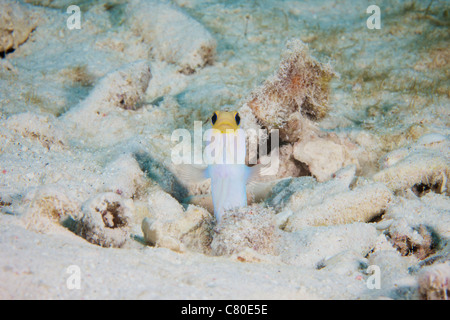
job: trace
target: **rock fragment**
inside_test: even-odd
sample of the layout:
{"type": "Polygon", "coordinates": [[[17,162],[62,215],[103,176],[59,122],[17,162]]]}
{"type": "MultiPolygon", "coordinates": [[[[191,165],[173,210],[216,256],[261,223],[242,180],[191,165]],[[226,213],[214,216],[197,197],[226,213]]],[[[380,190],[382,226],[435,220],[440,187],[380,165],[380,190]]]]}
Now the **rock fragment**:
{"type": "Polygon", "coordinates": [[[392,193],[383,184],[369,184],[364,186],[342,192],[325,198],[323,202],[319,204],[311,206],[307,205],[300,210],[296,211],[289,218],[286,225],[285,230],[290,231],[298,230],[305,226],[317,226],[343,224],[355,222],[368,222],[376,216],[381,214],[387,207],[392,198],[392,193]]]}
{"type": "Polygon", "coordinates": [[[31,32],[36,28],[37,24],[30,11],[27,5],[22,4],[17,1],[3,0],[0,4],[0,53],[5,53],[11,50],[17,49],[19,46],[27,40],[31,32]]]}
{"type": "Polygon", "coordinates": [[[101,193],[86,201],[82,206],[82,211],[83,215],[78,224],[77,233],[91,243],[105,247],[122,247],[129,237],[130,224],[132,213],[132,207],[117,194],[108,192],[110,193],[101,193]]]}
{"type": "Polygon", "coordinates": [[[409,189],[421,197],[427,191],[431,190],[437,193],[448,193],[450,186],[450,140],[445,136],[433,134],[429,134],[422,137],[414,144],[408,147],[393,151],[384,156],[382,160],[385,168],[373,176],[374,180],[383,183],[395,192],[401,192],[409,189]]]}
{"type": "Polygon", "coordinates": [[[330,179],[333,173],[346,166],[353,164],[358,166],[358,161],[348,150],[353,147],[335,136],[330,134],[320,138],[318,135],[311,135],[309,139],[302,139],[295,143],[293,149],[293,157],[300,162],[305,164],[313,176],[320,182],[330,179]]]}
{"type": "Polygon", "coordinates": [[[23,200],[23,205],[25,206],[24,215],[24,221],[27,227],[27,228],[40,232],[47,232],[52,229],[57,225],[62,225],[71,229],[75,227],[75,220],[80,217],[81,209],[81,204],[75,197],[71,196],[70,191],[58,185],[45,185],[39,187],[31,188],[26,194],[23,200]]]}
{"type": "Polygon", "coordinates": [[[253,91],[248,99],[247,106],[251,108],[253,113],[263,126],[269,129],[277,128],[280,129],[280,136],[284,137],[283,141],[295,142],[297,139],[294,134],[295,128],[292,124],[298,120],[298,117],[316,120],[324,117],[327,111],[328,93],[328,84],[332,77],[335,75],[330,66],[322,64],[312,57],[309,52],[308,46],[299,40],[294,39],[287,43],[278,69],[273,76],[267,79],[262,85],[253,91]]]}
{"type": "Polygon", "coordinates": [[[126,198],[136,198],[144,192],[143,190],[146,184],[145,175],[135,158],[129,154],[125,154],[120,156],[115,160],[107,165],[104,170],[103,175],[105,179],[105,185],[102,189],[103,192],[114,192],[126,198]]]}
{"type": "Polygon", "coordinates": [[[151,77],[151,73],[149,65],[147,61],[137,61],[123,66],[117,70],[114,70],[104,76],[85,99],[62,115],[60,118],[68,130],[67,131],[74,139],[83,140],[87,137],[91,143],[101,146],[109,146],[116,143],[120,139],[125,139],[130,137],[129,125],[124,116],[128,110],[136,110],[140,106],[151,77]]]}
{"type": "Polygon", "coordinates": [[[449,300],[450,294],[450,262],[447,261],[446,263],[441,263],[427,268],[423,270],[419,276],[418,280],[419,288],[419,293],[421,298],[427,300],[449,300]]]}
{"type": "Polygon", "coordinates": [[[197,252],[206,253],[210,252],[211,235],[213,224],[213,217],[203,208],[192,205],[190,205],[184,213],[183,211],[177,219],[152,218],[146,217],[142,222],[142,230],[144,235],[144,239],[151,245],[167,248],[175,251],[182,252],[189,250],[197,252]]]}
{"type": "Polygon", "coordinates": [[[392,192],[382,184],[370,182],[351,189],[350,187],[355,177],[355,166],[348,166],[334,173],[334,178],[324,183],[317,183],[310,177],[301,177],[282,181],[275,187],[267,200],[268,204],[275,207],[280,212],[289,213],[284,219],[287,224],[281,223],[285,231],[296,231],[308,226],[321,226],[343,224],[358,222],[367,222],[383,212],[393,198],[392,192]]]}
{"type": "Polygon", "coordinates": [[[197,21],[183,12],[180,8],[165,2],[151,0],[147,1],[136,0],[129,3],[127,9],[127,14],[132,30],[143,38],[145,42],[149,43],[152,47],[151,52],[158,59],[179,65],[181,73],[189,74],[213,62],[217,43],[209,31],[197,21]]]}

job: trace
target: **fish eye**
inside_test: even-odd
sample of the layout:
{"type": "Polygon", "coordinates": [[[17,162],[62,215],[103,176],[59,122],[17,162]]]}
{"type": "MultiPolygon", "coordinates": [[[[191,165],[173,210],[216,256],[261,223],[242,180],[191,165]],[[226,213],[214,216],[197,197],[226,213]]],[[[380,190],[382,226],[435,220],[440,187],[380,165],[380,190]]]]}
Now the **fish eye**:
{"type": "Polygon", "coordinates": [[[235,120],[237,125],[241,124],[240,123],[240,119],[241,120],[238,112],[237,114],[236,112],[235,116],[235,120]]]}
{"type": "Polygon", "coordinates": [[[213,125],[215,124],[217,120],[217,115],[215,111],[212,117],[211,116],[211,121],[213,125]]]}

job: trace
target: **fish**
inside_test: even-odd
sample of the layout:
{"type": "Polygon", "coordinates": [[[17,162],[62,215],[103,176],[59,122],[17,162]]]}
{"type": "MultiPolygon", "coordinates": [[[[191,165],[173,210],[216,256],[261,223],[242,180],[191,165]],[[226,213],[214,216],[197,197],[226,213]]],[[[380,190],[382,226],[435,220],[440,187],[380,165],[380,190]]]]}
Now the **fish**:
{"type": "Polygon", "coordinates": [[[193,183],[201,183],[207,179],[211,179],[211,193],[216,223],[220,222],[227,211],[247,206],[247,184],[258,181],[259,177],[263,174],[262,170],[264,167],[258,164],[250,167],[245,164],[246,150],[246,139],[244,130],[240,129],[241,121],[239,113],[235,111],[215,111],[210,118],[211,130],[207,131],[206,135],[208,143],[205,149],[204,159],[207,164],[207,168],[199,168],[192,166],[177,166],[180,173],[181,180],[193,183]]]}

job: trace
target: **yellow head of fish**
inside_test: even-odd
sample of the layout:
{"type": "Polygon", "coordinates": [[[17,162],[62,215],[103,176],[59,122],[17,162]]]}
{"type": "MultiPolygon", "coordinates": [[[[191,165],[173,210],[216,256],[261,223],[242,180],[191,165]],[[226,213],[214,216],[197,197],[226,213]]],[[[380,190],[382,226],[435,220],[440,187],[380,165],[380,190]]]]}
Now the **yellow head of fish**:
{"type": "Polygon", "coordinates": [[[227,133],[227,130],[231,130],[234,132],[238,129],[239,129],[240,124],[240,120],[241,120],[238,112],[234,111],[215,111],[212,116],[211,119],[212,128],[216,130],[218,130],[222,133],[227,133]]]}

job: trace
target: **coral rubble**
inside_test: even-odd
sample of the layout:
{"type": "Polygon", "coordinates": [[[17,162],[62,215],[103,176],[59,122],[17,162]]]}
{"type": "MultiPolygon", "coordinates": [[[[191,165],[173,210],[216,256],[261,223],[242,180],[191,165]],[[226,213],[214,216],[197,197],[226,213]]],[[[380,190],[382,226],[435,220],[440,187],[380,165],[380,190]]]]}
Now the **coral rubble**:
{"type": "Polygon", "coordinates": [[[32,12],[30,6],[21,3],[17,1],[5,0],[0,3],[0,53],[4,53],[16,49],[29,38],[31,32],[36,28],[37,24],[36,19],[32,16],[32,12]]]}
{"type": "Polygon", "coordinates": [[[118,194],[109,192],[111,193],[101,193],[86,201],[82,206],[82,216],[77,227],[77,233],[91,243],[106,247],[122,247],[130,236],[130,225],[133,209],[129,202],[124,201],[118,194]]]}
{"type": "Polygon", "coordinates": [[[382,30],[366,30],[364,23],[365,2],[296,1],[244,1],[162,0],[0,0],[0,298],[137,299],[183,298],[254,299],[344,298],[353,299],[448,299],[450,248],[450,200],[449,195],[450,149],[448,69],[449,56],[446,0],[431,1],[426,5],[388,0],[382,30]],[[276,154],[278,170],[247,186],[248,205],[226,212],[221,222],[214,220],[209,182],[185,187],[172,162],[173,131],[182,128],[192,136],[192,121],[206,121],[212,110],[239,110],[242,129],[258,131],[258,138],[248,135],[247,164],[263,165],[276,154]],[[81,29],[69,29],[67,21],[73,18],[67,6],[78,5],[81,13],[81,29]],[[68,290],[71,267],[80,267],[82,278],[80,290],[68,290]],[[269,135],[272,129],[280,131],[278,136],[269,135]],[[256,150],[248,148],[262,141],[256,150]]]}
{"type": "Polygon", "coordinates": [[[450,290],[450,266],[448,262],[444,263],[438,264],[428,268],[421,273],[418,280],[419,284],[419,292],[422,299],[431,300],[449,300],[450,290]]]}
{"type": "Polygon", "coordinates": [[[171,63],[175,63],[180,67],[180,71],[187,74],[191,73],[200,68],[213,61],[217,44],[209,31],[197,21],[190,17],[179,8],[175,6],[159,1],[143,1],[139,0],[130,2],[127,7],[127,16],[131,23],[131,28],[152,46],[152,54],[157,58],[171,63]]]}
{"type": "Polygon", "coordinates": [[[396,192],[403,191],[415,187],[415,192],[421,193],[420,188],[428,190],[432,189],[438,193],[448,193],[450,180],[450,142],[447,137],[441,135],[431,134],[422,137],[408,148],[404,148],[393,151],[384,156],[382,160],[385,168],[377,173],[373,176],[374,180],[384,183],[391,189],[396,192]]]}
{"type": "Polygon", "coordinates": [[[263,85],[257,88],[251,93],[247,103],[253,113],[263,126],[269,129],[279,128],[284,141],[295,142],[297,137],[293,134],[296,128],[297,118],[300,115],[309,119],[320,119],[324,117],[327,111],[328,93],[328,83],[334,75],[334,73],[329,65],[325,65],[312,58],[308,50],[308,46],[299,40],[291,40],[287,44],[280,63],[279,68],[274,75],[265,81],[263,85]]]}
{"type": "Polygon", "coordinates": [[[211,242],[211,234],[213,223],[213,217],[203,208],[191,205],[184,211],[177,212],[178,217],[172,217],[163,215],[158,218],[151,218],[147,217],[142,220],[142,230],[144,235],[144,239],[150,244],[155,246],[168,248],[175,251],[183,252],[187,250],[195,251],[203,253],[207,253],[210,251],[209,246],[211,242]]]}
{"type": "Polygon", "coordinates": [[[269,130],[275,129],[279,130],[280,141],[283,145],[283,156],[280,160],[281,171],[276,177],[298,176],[311,174],[320,181],[327,181],[335,171],[350,164],[354,164],[359,168],[359,162],[353,151],[357,146],[345,137],[340,138],[334,134],[323,132],[317,127],[317,121],[325,117],[328,111],[329,83],[333,77],[337,76],[329,64],[320,63],[311,55],[308,45],[297,39],[293,39],[287,42],[278,70],[261,85],[251,92],[240,109],[243,119],[249,122],[245,128],[263,128],[269,130]]]}

